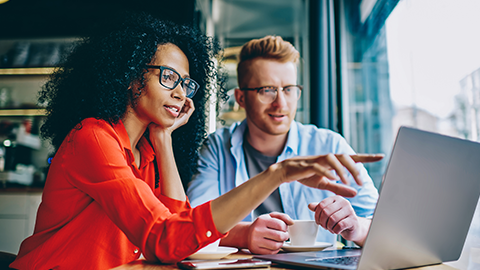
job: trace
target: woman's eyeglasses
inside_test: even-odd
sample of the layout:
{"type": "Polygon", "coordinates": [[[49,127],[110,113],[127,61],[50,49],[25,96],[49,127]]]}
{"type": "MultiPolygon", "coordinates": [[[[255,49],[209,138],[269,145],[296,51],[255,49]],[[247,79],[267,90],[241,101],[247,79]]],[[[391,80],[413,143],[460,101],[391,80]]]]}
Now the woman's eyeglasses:
{"type": "Polygon", "coordinates": [[[190,78],[182,78],[178,72],[171,68],[163,66],[153,65],[146,65],[147,68],[154,68],[160,70],[160,74],[159,81],[162,86],[168,89],[172,90],[177,87],[180,82],[182,87],[186,94],[186,97],[191,98],[193,97],[200,86],[197,82],[190,78]]]}
{"type": "Polygon", "coordinates": [[[289,86],[281,87],[267,86],[255,88],[242,88],[239,90],[253,91],[257,91],[259,100],[263,103],[268,104],[272,103],[276,98],[279,90],[284,92],[285,98],[289,100],[293,100],[297,101],[300,97],[302,88],[302,86],[298,85],[287,85],[289,86]]]}

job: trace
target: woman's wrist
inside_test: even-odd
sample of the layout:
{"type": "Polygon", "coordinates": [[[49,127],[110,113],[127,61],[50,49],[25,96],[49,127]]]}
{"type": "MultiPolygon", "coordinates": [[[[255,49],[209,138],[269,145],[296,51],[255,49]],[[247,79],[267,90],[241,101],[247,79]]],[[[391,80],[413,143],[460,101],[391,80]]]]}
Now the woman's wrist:
{"type": "Polygon", "coordinates": [[[286,178],[283,166],[284,165],[280,162],[281,163],[276,163],[269,166],[267,170],[264,171],[265,175],[265,177],[273,182],[272,184],[276,186],[277,187],[281,185],[282,183],[286,182],[286,178]]]}
{"type": "Polygon", "coordinates": [[[153,136],[151,135],[150,139],[154,148],[154,149],[166,147],[164,146],[171,146],[172,144],[172,139],[171,132],[166,130],[161,130],[163,131],[156,131],[154,135],[153,136]]]}

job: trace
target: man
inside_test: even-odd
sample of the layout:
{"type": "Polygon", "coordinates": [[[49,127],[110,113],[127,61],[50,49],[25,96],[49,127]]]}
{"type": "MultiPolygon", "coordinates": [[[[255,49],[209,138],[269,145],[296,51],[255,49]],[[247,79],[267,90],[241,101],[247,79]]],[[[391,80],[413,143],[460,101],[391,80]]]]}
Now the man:
{"type": "MultiPolygon", "coordinates": [[[[235,99],[246,112],[246,120],[226,128],[219,129],[208,137],[201,151],[198,170],[189,186],[187,193],[193,206],[198,205],[215,198],[225,193],[266,169],[272,164],[294,156],[337,154],[329,156],[333,159],[349,159],[354,152],[341,135],[326,129],[319,129],[312,125],[304,125],[294,120],[298,101],[303,87],[297,85],[297,64],[300,53],[288,42],[284,41],[281,37],[269,36],[247,42],[241,50],[239,63],[237,68],[239,88],[235,89],[235,99]]],[[[276,254],[288,238],[287,226],[293,224],[293,219],[315,219],[320,226],[317,241],[336,243],[336,233],[341,235],[346,239],[362,245],[366,237],[370,223],[370,219],[378,198],[378,193],[362,164],[357,164],[364,185],[356,185],[351,175],[348,175],[351,185],[358,191],[355,197],[347,199],[325,190],[317,190],[306,188],[296,182],[282,185],[248,217],[231,230],[228,236],[221,241],[221,245],[247,248],[254,254],[276,254]]]]}

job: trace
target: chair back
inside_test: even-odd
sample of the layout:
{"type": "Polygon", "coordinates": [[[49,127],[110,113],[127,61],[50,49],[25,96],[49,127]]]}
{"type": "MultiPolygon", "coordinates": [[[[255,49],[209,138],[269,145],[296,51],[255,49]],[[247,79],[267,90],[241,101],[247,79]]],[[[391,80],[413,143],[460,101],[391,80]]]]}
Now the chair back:
{"type": "Polygon", "coordinates": [[[8,266],[16,259],[16,255],[8,252],[2,251],[0,251],[0,270],[8,270],[13,269],[8,266]]]}

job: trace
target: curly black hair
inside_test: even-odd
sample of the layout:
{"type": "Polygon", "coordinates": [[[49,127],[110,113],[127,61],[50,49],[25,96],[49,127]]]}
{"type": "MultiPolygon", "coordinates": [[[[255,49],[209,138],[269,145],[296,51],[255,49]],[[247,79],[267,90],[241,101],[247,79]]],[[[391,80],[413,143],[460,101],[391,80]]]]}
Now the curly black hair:
{"type": "MultiPolygon", "coordinates": [[[[222,100],[226,98],[225,73],[217,69],[215,57],[220,54],[220,47],[217,41],[200,33],[197,29],[191,27],[157,19],[145,13],[128,15],[121,24],[105,29],[101,28],[88,37],[82,38],[62,64],[58,66],[40,92],[38,98],[39,104],[46,104],[46,120],[41,128],[41,134],[44,139],[50,140],[56,151],[69,132],[75,128],[79,129],[81,120],[91,117],[105,120],[111,123],[117,123],[125,115],[128,104],[134,104],[138,96],[128,89],[132,82],[138,80],[143,83],[143,76],[146,72],[145,65],[151,62],[159,45],[170,43],[177,45],[187,56],[190,68],[190,76],[201,85],[193,99],[195,110],[188,123],[173,132],[172,137],[175,158],[181,178],[184,184],[188,183],[196,168],[199,147],[207,135],[206,124],[206,113],[208,109],[208,101],[212,90],[216,88],[217,94],[222,100]]],[[[140,87],[140,95],[146,90],[140,87]]]]}

